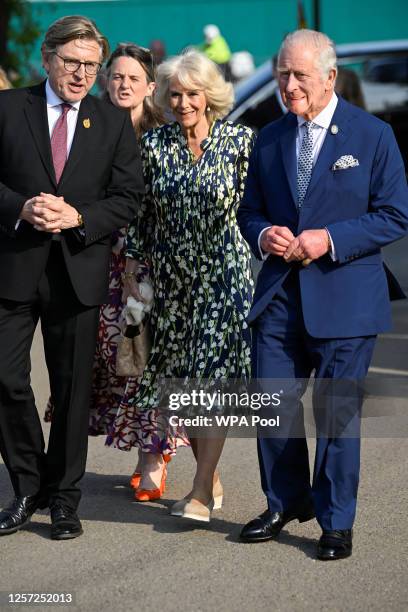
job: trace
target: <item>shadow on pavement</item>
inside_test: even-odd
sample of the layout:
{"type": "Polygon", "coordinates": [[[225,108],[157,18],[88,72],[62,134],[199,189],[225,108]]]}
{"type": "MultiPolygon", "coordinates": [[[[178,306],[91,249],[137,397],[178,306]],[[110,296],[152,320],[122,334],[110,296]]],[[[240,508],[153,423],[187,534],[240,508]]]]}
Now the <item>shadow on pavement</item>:
{"type": "MultiPolygon", "coordinates": [[[[82,521],[99,521],[108,523],[139,524],[151,525],[159,533],[181,533],[200,529],[218,532],[224,534],[229,534],[237,528],[237,524],[218,518],[214,513],[210,524],[174,517],[169,514],[169,509],[176,499],[163,498],[154,502],[136,502],[133,498],[133,493],[128,484],[129,476],[117,475],[105,475],[87,472],[81,484],[82,497],[78,513],[82,521]]],[[[48,524],[46,534],[44,530],[45,522],[32,524],[27,528],[43,537],[49,537],[48,524]]],[[[37,511],[36,516],[48,516],[49,510],[37,511]]],[[[5,469],[2,475],[0,472],[1,481],[8,478],[5,469]]]]}

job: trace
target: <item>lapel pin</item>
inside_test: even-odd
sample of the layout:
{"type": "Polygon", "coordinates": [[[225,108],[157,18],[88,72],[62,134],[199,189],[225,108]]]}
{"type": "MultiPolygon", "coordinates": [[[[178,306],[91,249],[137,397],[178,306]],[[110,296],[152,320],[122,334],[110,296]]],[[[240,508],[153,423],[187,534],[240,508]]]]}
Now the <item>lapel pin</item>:
{"type": "Polygon", "coordinates": [[[339,129],[337,125],[335,124],[334,123],[331,127],[331,132],[334,136],[335,135],[338,133],[339,129]]]}
{"type": "Polygon", "coordinates": [[[84,128],[89,129],[91,125],[90,120],[91,119],[87,118],[83,120],[83,124],[84,128]]]}

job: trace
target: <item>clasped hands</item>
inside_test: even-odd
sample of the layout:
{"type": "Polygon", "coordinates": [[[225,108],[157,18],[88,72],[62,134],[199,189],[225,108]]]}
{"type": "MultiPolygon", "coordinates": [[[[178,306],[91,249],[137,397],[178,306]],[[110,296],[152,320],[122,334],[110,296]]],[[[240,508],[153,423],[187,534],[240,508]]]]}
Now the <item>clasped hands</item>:
{"type": "Polygon", "coordinates": [[[281,226],[272,226],[263,232],[260,242],[261,249],[267,253],[282,257],[289,263],[295,261],[301,262],[305,265],[329,252],[330,248],[330,244],[329,235],[326,229],[315,229],[305,230],[295,237],[293,233],[287,227],[281,226]]]}
{"type": "Polygon", "coordinates": [[[36,196],[26,201],[20,214],[20,218],[33,225],[35,229],[55,234],[69,228],[78,227],[78,211],[64,200],[63,196],[58,197],[48,193],[41,192],[39,196],[36,196]]]}

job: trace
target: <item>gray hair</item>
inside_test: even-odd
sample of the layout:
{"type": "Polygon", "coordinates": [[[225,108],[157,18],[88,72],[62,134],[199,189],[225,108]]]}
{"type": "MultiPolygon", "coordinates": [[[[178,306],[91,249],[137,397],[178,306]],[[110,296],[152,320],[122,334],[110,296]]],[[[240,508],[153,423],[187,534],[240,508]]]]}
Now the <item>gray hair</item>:
{"type": "Polygon", "coordinates": [[[216,119],[224,117],[233,106],[234,97],[232,84],[225,81],[219,69],[214,62],[198,51],[190,49],[180,55],[173,57],[159,65],[157,72],[155,100],[156,104],[165,111],[169,109],[169,96],[170,82],[175,76],[183,87],[203,90],[205,95],[209,110],[205,112],[210,124],[216,119]]]}
{"type": "Polygon", "coordinates": [[[325,78],[332,69],[337,70],[337,60],[334,42],[326,35],[320,32],[308,29],[299,29],[287,35],[283,41],[279,51],[278,60],[278,66],[283,51],[288,47],[295,45],[302,45],[316,51],[317,55],[317,67],[325,78]]]}
{"type": "Polygon", "coordinates": [[[78,15],[69,15],[61,18],[52,23],[46,32],[44,40],[42,44],[42,50],[45,54],[49,54],[55,52],[58,46],[63,45],[73,40],[78,39],[91,40],[97,42],[101,50],[101,58],[103,62],[109,56],[109,44],[107,39],[98,29],[94,21],[86,17],[78,15]]]}

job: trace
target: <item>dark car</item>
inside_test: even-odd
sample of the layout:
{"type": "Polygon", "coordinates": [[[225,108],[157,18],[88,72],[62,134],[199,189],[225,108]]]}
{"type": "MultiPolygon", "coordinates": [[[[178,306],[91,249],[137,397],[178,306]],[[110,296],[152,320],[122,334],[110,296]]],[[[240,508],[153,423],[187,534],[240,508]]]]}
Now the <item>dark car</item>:
{"type": "MultiPolygon", "coordinates": [[[[391,124],[397,139],[406,167],[408,167],[408,40],[397,40],[337,45],[336,49],[339,67],[351,70],[359,76],[366,110],[391,124]]],[[[249,77],[235,86],[236,101],[233,109],[229,115],[229,119],[252,127],[257,130],[282,115],[285,111],[278,93],[277,80],[273,77],[272,60],[263,64],[249,77]]]]}

